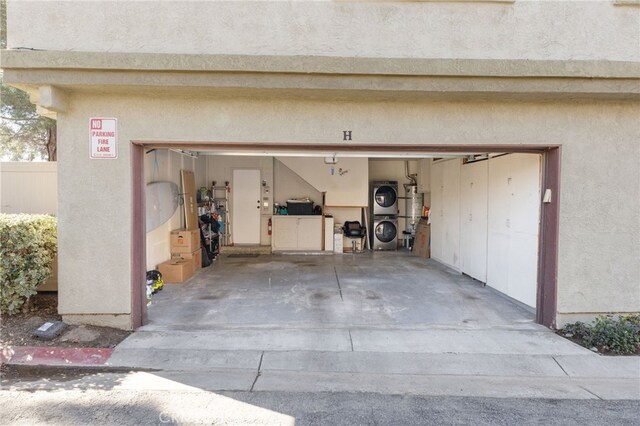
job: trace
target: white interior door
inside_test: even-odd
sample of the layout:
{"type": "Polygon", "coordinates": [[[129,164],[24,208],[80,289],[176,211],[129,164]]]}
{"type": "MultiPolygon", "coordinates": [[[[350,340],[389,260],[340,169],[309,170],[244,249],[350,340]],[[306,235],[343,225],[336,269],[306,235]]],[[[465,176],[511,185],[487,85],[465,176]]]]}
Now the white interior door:
{"type": "Polygon", "coordinates": [[[260,244],[260,228],[261,198],[260,183],[261,181],[260,170],[248,169],[233,169],[232,194],[232,236],[234,244],[260,244]]]}
{"type": "Polygon", "coordinates": [[[486,282],[487,272],[487,230],[488,196],[487,190],[488,180],[488,161],[481,161],[462,165],[461,172],[461,251],[462,258],[461,267],[462,272],[482,282],[486,282]]]}

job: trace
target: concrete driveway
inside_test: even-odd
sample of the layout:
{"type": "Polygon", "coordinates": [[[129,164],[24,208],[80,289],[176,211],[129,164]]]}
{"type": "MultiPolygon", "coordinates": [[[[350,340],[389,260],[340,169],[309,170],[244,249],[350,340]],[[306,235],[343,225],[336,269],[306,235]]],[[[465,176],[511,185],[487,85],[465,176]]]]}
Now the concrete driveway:
{"type": "Polygon", "coordinates": [[[397,394],[594,399],[639,398],[638,358],[602,357],[574,344],[535,322],[533,313],[470,278],[455,273],[433,261],[416,258],[407,252],[334,256],[314,255],[264,255],[252,258],[221,257],[212,267],[200,271],[189,283],[165,286],[149,307],[149,323],[117,346],[108,364],[113,366],[155,368],[152,384],[163,389],[175,383],[210,390],[313,392],[322,391],[371,392],[397,394]]]}

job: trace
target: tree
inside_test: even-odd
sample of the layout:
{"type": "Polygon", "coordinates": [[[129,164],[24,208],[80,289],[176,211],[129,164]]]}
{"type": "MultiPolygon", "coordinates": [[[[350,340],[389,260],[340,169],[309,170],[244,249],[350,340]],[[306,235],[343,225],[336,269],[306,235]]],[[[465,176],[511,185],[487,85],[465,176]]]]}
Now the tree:
{"type": "Polygon", "coordinates": [[[30,102],[28,93],[6,85],[2,83],[0,87],[1,91],[0,121],[0,156],[8,157],[12,161],[26,160],[31,161],[39,158],[51,161],[56,161],[56,121],[39,115],[36,111],[36,107],[30,102]]]}
{"type": "MultiPolygon", "coordinates": [[[[30,102],[28,94],[21,90],[5,85],[0,73],[0,157],[7,157],[13,161],[41,159],[56,161],[57,134],[56,121],[38,114],[35,106],[30,102]]],[[[1,0],[0,5],[0,47],[6,48],[7,44],[6,33],[6,0],[1,0]]]]}

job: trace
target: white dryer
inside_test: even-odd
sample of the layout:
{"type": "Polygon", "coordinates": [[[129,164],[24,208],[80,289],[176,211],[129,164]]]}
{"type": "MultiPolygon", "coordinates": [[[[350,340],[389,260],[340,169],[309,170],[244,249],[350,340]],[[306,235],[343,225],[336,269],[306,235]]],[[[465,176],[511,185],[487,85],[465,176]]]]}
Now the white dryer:
{"type": "Polygon", "coordinates": [[[398,242],[398,221],[397,217],[387,216],[382,216],[378,217],[375,217],[373,223],[373,250],[397,250],[398,242]]]}
{"type": "Polygon", "coordinates": [[[399,214],[398,203],[398,181],[374,181],[372,187],[373,201],[372,199],[373,212],[373,216],[377,216],[381,215],[386,216],[395,216],[399,214]]]}

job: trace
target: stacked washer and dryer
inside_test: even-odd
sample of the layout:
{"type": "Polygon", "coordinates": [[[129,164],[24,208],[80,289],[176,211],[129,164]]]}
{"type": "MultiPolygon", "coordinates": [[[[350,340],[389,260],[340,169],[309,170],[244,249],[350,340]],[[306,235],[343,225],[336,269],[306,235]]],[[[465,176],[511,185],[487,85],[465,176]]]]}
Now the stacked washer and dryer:
{"type": "Polygon", "coordinates": [[[374,181],[372,185],[372,191],[373,199],[372,203],[373,209],[373,240],[372,242],[373,250],[397,250],[398,241],[398,217],[399,213],[398,202],[398,181],[374,181]]]}

